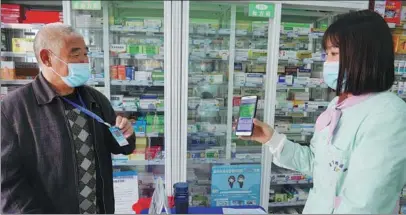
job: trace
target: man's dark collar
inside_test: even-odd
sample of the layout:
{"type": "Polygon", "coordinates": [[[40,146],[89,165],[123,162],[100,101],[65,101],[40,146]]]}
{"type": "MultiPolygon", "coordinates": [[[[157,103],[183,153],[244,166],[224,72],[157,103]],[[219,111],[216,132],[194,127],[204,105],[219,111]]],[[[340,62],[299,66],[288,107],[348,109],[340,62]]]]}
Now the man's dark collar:
{"type": "MultiPolygon", "coordinates": [[[[41,72],[35,79],[32,83],[33,90],[38,104],[41,105],[47,104],[52,102],[54,98],[59,97],[59,96],[56,91],[52,88],[50,84],[45,78],[41,72]]],[[[90,102],[95,102],[94,98],[85,90],[85,87],[79,87],[75,89],[77,90],[77,92],[81,94],[85,100],[89,101],[90,102]]]]}

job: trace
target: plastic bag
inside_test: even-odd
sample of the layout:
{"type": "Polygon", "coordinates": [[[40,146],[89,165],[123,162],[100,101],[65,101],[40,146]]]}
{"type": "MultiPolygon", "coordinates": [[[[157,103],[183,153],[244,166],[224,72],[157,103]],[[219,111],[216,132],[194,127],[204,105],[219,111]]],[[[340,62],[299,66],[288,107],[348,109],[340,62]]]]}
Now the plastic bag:
{"type": "Polygon", "coordinates": [[[171,214],[170,208],[168,206],[168,199],[165,190],[164,183],[161,177],[160,177],[156,180],[156,184],[154,192],[152,198],[148,214],[171,214]],[[165,211],[162,210],[165,209],[165,211]]]}

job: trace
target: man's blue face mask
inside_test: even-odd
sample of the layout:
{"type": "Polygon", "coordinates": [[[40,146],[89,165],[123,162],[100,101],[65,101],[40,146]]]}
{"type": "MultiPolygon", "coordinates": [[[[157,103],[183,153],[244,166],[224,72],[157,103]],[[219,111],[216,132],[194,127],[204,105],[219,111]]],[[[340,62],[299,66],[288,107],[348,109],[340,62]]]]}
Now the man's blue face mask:
{"type": "Polygon", "coordinates": [[[55,57],[60,61],[68,66],[68,75],[64,77],[62,76],[58,73],[52,68],[53,72],[59,76],[60,76],[63,82],[72,88],[81,86],[85,84],[89,79],[91,74],[90,70],[90,66],[89,63],[67,63],[54,54],[55,57]]]}

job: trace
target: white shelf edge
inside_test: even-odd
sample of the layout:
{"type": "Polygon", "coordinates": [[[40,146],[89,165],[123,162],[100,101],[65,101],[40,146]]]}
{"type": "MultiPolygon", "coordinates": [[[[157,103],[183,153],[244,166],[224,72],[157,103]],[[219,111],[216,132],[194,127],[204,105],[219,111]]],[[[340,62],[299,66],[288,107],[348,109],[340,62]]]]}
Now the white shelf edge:
{"type": "Polygon", "coordinates": [[[306,202],[307,201],[297,201],[295,202],[271,202],[269,203],[269,207],[289,207],[300,206],[304,206],[306,202]]]}
{"type": "Polygon", "coordinates": [[[31,30],[35,29],[36,30],[41,28],[46,24],[37,24],[19,23],[4,23],[2,21],[1,25],[1,28],[4,29],[20,29],[31,30]]]}

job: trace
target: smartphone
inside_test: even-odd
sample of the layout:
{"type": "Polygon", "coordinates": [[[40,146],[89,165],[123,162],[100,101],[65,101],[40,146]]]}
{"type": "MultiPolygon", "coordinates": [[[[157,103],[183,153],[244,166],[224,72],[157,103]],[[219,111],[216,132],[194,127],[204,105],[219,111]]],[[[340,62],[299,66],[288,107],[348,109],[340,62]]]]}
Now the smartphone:
{"type": "Polygon", "coordinates": [[[257,106],[258,97],[256,96],[245,96],[241,98],[240,108],[238,122],[236,128],[236,135],[239,136],[251,136],[253,132],[254,125],[253,123],[253,119],[255,118],[257,106]]]}

